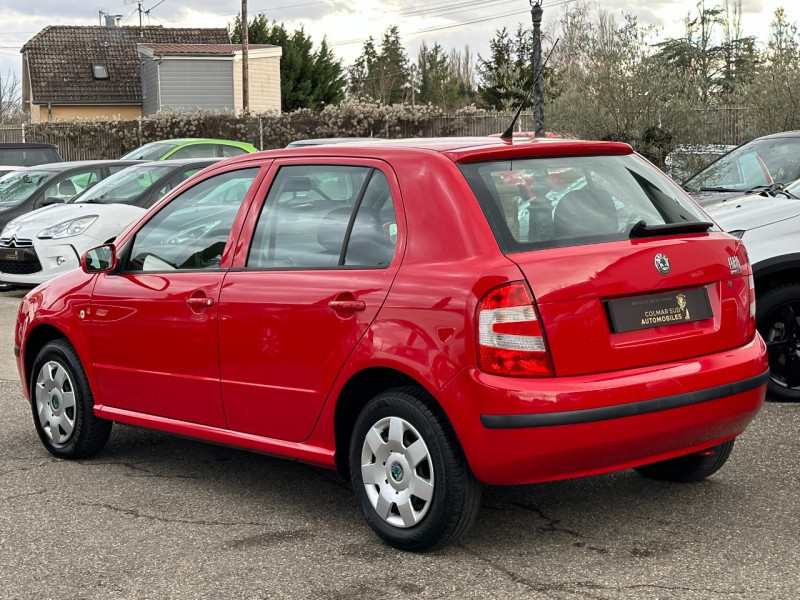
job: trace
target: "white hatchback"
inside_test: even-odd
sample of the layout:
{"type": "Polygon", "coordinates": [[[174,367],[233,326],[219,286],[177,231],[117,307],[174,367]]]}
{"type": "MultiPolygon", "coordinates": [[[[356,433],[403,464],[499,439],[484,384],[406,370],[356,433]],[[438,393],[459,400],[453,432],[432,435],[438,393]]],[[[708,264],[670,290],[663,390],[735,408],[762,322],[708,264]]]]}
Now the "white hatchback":
{"type": "Polygon", "coordinates": [[[80,266],[80,258],[86,250],[105,243],[119,235],[126,227],[143,215],[150,206],[179,184],[218,159],[193,159],[166,162],[161,161],[144,163],[127,168],[105,179],[67,203],[47,206],[27,213],[10,221],[0,235],[0,283],[25,287],[33,287],[80,266]]]}

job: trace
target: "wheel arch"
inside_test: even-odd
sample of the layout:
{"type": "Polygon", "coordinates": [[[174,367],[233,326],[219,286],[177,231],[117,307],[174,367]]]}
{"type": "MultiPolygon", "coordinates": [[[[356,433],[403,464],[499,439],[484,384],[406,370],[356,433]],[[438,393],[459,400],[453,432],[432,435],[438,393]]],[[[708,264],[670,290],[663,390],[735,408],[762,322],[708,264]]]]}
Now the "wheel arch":
{"type": "Polygon", "coordinates": [[[69,341],[67,336],[64,332],[52,325],[48,324],[39,324],[32,329],[29,333],[26,340],[24,352],[24,364],[25,380],[24,385],[27,388],[30,381],[33,364],[42,348],[48,343],[57,339],[64,339],[69,341]]]}
{"type": "Polygon", "coordinates": [[[366,404],[377,395],[389,389],[412,387],[424,390],[428,399],[429,408],[441,419],[444,426],[450,428],[455,435],[452,425],[443,408],[423,383],[403,372],[390,367],[369,367],[352,375],[342,388],[337,399],[334,417],[335,454],[334,458],[337,470],[344,478],[349,479],[348,458],[351,434],[357,417],[366,404]]]}
{"type": "Polygon", "coordinates": [[[792,253],[761,261],[753,265],[753,273],[755,282],[756,292],[759,295],[770,288],[787,283],[800,281],[800,253],[792,253]]]}

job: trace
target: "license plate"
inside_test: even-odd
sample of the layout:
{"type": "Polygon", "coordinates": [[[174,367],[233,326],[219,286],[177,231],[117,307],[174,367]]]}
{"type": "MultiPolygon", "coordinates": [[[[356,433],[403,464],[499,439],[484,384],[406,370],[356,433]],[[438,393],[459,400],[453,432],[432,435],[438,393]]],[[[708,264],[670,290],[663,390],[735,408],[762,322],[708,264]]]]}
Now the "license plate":
{"type": "Polygon", "coordinates": [[[698,288],[667,293],[606,301],[612,332],[623,332],[704,320],[713,316],[706,288],[698,288]]]}
{"type": "Polygon", "coordinates": [[[4,249],[0,248],[0,259],[5,260],[11,260],[15,261],[23,259],[22,252],[18,249],[14,248],[8,249],[9,248],[4,249]]]}

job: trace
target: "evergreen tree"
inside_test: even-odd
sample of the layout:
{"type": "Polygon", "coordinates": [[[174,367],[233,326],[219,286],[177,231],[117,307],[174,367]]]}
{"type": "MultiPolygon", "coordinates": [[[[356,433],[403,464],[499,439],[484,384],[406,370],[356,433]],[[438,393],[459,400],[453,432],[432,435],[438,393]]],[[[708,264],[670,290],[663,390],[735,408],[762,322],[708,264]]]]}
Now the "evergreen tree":
{"type": "Polygon", "coordinates": [[[350,94],[357,96],[366,96],[385,104],[394,104],[403,102],[406,98],[408,85],[412,80],[412,75],[407,55],[401,43],[397,26],[392,26],[385,31],[381,43],[380,50],[376,51],[374,40],[370,37],[365,43],[361,54],[356,60],[350,69],[350,94]]]}
{"type": "Polygon", "coordinates": [[[519,24],[516,34],[512,37],[504,26],[490,42],[490,56],[486,58],[478,56],[478,73],[484,83],[478,87],[478,94],[482,103],[491,108],[499,110],[508,110],[515,109],[528,98],[529,92],[533,86],[533,67],[532,63],[533,45],[532,30],[526,30],[519,24]]]}
{"type": "MultiPolygon", "coordinates": [[[[347,83],[341,62],[335,58],[325,38],[316,52],[311,39],[302,28],[290,34],[282,23],[269,22],[263,14],[257,14],[248,24],[248,42],[252,44],[270,44],[282,47],[280,66],[282,110],[289,112],[301,108],[309,108],[320,109],[328,104],[337,104],[343,100],[347,83]]],[[[232,44],[241,44],[241,17],[237,15],[231,35],[232,44]]]]}

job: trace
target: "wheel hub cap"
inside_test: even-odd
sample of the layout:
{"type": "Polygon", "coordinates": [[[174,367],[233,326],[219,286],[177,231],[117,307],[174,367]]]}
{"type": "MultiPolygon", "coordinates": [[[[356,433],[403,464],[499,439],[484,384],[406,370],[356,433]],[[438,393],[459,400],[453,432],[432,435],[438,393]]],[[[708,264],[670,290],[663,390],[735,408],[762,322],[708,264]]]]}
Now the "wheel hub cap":
{"type": "Polygon", "coordinates": [[[390,468],[391,477],[392,477],[394,481],[398,483],[402,481],[404,476],[404,470],[402,466],[399,462],[393,462],[390,468]]]}
{"type": "Polygon", "coordinates": [[[434,480],[433,463],[430,452],[421,435],[408,421],[398,417],[386,417],[376,422],[367,433],[362,445],[361,462],[361,472],[364,489],[370,503],[380,518],[389,524],[401,528],[411,527],[421,522],[429,512],[434,493],[434,480]]]}

